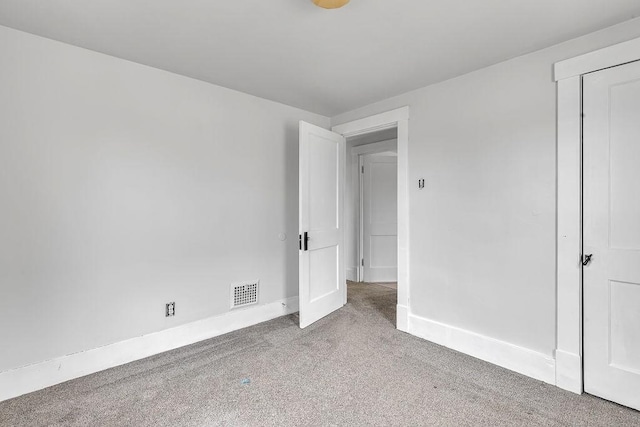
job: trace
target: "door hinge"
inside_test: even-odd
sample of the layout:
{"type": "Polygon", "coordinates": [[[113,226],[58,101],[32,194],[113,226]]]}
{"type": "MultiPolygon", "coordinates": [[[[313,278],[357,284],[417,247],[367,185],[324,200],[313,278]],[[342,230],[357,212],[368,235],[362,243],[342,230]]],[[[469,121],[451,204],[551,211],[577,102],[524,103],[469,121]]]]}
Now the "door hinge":
{"type": "Polygon", "coordinates": [[[364,173],[364,166],[362,166],[361,169],[361,173],[365,174],[364,173]]]}
{"type": "Polygon", "coordinates": [[[365,267],[364,266],[365,264],[364,263],[364,259],[362,259],[361,262],[361,266],[365,267]]]}

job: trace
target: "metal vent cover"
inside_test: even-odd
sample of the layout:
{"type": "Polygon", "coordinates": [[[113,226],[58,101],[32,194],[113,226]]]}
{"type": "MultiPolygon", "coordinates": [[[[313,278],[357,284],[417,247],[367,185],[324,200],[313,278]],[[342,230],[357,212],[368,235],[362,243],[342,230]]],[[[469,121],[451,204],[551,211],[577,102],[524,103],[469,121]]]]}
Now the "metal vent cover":
{"type": "Polygon", "coordinates": [[[231,286],[231,308],[243,307],[248,305],[257,304],[258,298],[259,280],[249,282],[233,284],[231,286]]]}

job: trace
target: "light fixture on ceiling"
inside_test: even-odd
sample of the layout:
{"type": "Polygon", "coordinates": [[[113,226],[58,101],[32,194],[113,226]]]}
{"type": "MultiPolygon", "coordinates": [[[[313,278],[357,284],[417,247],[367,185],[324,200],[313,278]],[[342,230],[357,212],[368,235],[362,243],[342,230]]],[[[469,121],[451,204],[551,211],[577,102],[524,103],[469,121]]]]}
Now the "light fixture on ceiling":
{"type": "Polygon", "coordinates": [[[327,9],[334,9],[342,7],[346,5],[351,0],[313,0],[313,3],[317,6],[327,9]]]}

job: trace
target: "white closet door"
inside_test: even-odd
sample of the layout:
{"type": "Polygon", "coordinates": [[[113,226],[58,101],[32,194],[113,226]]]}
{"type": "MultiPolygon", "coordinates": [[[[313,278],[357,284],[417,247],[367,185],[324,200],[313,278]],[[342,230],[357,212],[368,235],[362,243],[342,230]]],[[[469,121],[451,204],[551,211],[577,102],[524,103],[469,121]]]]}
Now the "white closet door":
{"type": "Polygon", "coordinates": [[[584,81],[584,253],[591,256],[591,260],[584,268],[584,383],[587,392],[640,410],[640,61],[586,75],[584,81]]]}
{"type": "Polygon", "coordinates": [[[364,282],[397,282],[397,156],[388,154],[371,154],[363,156],[363,224],[363,242],[364,282]]]}

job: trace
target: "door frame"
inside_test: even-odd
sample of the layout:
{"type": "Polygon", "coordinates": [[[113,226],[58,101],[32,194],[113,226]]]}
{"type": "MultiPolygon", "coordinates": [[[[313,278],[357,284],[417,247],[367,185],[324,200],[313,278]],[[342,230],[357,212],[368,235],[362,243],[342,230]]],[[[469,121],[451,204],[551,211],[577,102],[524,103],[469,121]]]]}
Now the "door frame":
{"type": "MultiPolygon", "coordinates": [[[[361,261],[364,255],[364,184],[362,180],[362,174],[358,172],[358,226],[357,230],[358,238],[358,243],[356,246],[357,263],[356,270],[356,277],[358,282],[364,281],[364,267],[361,261]]],[[[350,153],[352,165],[357,163],[359,172],[363,165],[363,155],[380,153],[390,151],[397,153],[397,139],[391,139],[352,147],[350,153]]]]}
{"type": "Polygon", "coordinates": [[[583,233],[582,214],[582,194],[583,190],[582,171],[582,142],[583,132],[582,109],[582,78],[585,74],[640,60],[640,38],[631,40],[569,59],[554,64],[554,79],[557,83],[557,243],[556,261],[557,269],[557,314],[556,385],[561,388],[579,394],[584,391],[583,370],[583,342],[582,265],[581,261],[583,233]]]}
{"type": "Polygon", "coordinates": [[[409,301],[410,290],[409,259],[410,252],[409,241],[410,234],[409,213],[409,181],[408,164],[409,158],[408,154],[409,138],[409,107],[405,106],[394,110],[338,125],[332,127],[332,131],[341,134],[346,138],[392,128],[397,128],[398,180],[398,272],[397,321],[396,328],[408,333],[408,322],[410,310],[409,301]]]}

